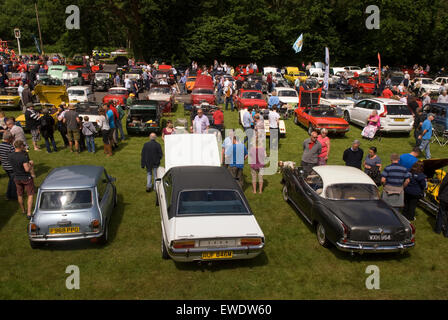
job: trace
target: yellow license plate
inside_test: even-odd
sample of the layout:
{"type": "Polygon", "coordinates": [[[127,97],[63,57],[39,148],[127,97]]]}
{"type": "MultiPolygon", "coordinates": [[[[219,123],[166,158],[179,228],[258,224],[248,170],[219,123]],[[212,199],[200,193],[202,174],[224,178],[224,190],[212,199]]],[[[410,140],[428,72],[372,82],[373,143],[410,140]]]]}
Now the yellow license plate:
{"type": "Polygon", "coordinates": [[[397,122],[403,122],[406,120],[404,119],[393,119],[397,122]]]}
{"type": "Polygon", "coordinates": [[[79,233],[80,228],[78,227],[60,227],[56,228],[50,228],[50,234],[58,234],[75,233],[79,233]]]}
{"type": "Polygon", "coordinates": [[[232,258],[233,256],[233,251],[219,251],[215,252],[203,252],[202,255],[202,259],[206,260],[211,259],[225,259],[232,258]]]}

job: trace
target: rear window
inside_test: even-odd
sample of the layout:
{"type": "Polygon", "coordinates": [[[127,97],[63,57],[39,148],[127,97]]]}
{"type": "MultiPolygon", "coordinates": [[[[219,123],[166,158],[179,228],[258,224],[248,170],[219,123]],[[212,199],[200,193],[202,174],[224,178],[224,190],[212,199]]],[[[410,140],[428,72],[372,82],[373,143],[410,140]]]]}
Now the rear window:
{"type": "Polygon", "coordinates": [[[78,96],[82,96],[86,95],[86,92],[82,90],[69,90],[68,93],[70,95],[78,96]]]}
{"type": "Polygon", "coordinates": [[[283,91],[279,91],[278,94],[279,97],[297,97],[298,95],[296,91],[294,90],[281,90],[283,91]]]}
{"type": "Polygon", "coordinates": [[[412,113],[410,110],[407,105],[387,105],[387,114],[390,115],[412,115],[412,113]]]}
{"type": "Polygon", "coordinates": [[[77,190],[75,191],[54,191],[42,192],[39,207],[43,210],[47,210],[51,211],[56,210],[74,210],[92,208],[92,194],[91,190],[77,190]]]}
{"type": "Polygon", "coordinates": [[[192,191],[184,191],[180,193],[177,215],[209,215],[232,214],[250,214],[241,197],[236,191],[230,190],[196,190],[192,191]]]}
{"type": "Polygon", "coordinates": [[[365,184],[336,184],[327,187],[326,193],[326,197],[333,200],[379,200],[379,191],[375,185],[365,184]]]}

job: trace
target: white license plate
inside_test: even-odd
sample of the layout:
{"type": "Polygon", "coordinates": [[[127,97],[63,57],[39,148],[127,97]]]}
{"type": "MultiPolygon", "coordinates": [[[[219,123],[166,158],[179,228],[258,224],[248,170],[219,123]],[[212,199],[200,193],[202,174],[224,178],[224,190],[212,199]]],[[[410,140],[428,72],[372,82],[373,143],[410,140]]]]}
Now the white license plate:
{"type": "Polygon", "coordinates": [[[378,241],[390,241],[391,239],[391,235],[389,234],[376,234],[372,235],[369,235],[369,240],[378,241]]]}
{"type": "Polygon", "coordinates": [[[215,239],[211,240],[202,240],[199,242],[199,246],[202,247],[226,247],[235,246],[236,244],[236,240],[234,239],[215,239]]]}

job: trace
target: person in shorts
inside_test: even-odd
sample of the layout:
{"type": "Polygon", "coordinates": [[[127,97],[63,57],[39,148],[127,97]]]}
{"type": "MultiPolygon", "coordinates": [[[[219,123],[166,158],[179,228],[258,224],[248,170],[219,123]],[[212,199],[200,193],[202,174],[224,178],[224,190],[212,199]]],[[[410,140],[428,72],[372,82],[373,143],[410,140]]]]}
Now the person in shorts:
{"type": "Polygon", "coordinates": [[[63,120],[67,127],[67,137],[69,141],[69,144],[70,152],[73,152],[72,148],[73,144],[73,140],[75,144],[75,151],[79,153],[80,152],[79,145],[80,136],[79,127],[80,122],[79,115],[75,110],[75,106],[70,104],[69,108],[69,112],[68,110],[64,115],[64,119],[63,120]]]}
{"type": "Polygon", "coordinates": [[[13,170],[14,178],[15,185],[16,185],[18,201],[21,209],[24,214],[26,213],[28,219],[31,219],[32,208],[33,204],[33,198],[35,193],[34,178],[35,177],[34,170],[34,165],[33,161],[29,160],[28,155],[25,150],[25,145],[23,141],[18,140],[14,142],[15,152],[8,155],[8,159],[13,170]],[[24,203],[23,198],[25,192],[27,195],[27,211],[25,211],[24,203]]]}

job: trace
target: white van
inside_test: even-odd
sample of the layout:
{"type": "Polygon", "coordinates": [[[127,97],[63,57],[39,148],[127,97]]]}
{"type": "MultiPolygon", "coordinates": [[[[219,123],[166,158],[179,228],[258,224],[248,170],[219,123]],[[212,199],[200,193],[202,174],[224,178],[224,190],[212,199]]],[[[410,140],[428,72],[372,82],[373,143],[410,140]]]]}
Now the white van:
{"type": "Polygon", "coordinates": [[[95,98],[94,94],[89,86],[72,86],[67,89],[67,93],[69,97],[69,102],[70,104],[74,104],[80,102],[94,102],[95,98]]]}

